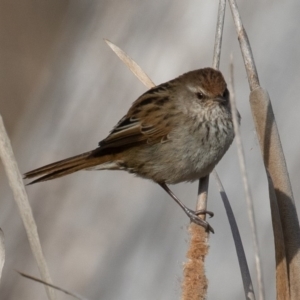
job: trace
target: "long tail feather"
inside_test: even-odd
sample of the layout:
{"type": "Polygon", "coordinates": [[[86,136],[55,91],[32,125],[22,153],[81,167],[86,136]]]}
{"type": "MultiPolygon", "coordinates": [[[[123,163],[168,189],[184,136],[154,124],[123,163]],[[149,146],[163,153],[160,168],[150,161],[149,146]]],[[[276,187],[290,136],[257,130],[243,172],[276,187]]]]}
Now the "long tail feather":
{"type": "Polygon", "coordinates": [[[104,163],[109,160],[108,156],[96,157],[91,156],[93,150],[85,153],[72,157],[59,161],[52,163],[34,170],[28,172],[24,174],[24,179],[28,179],[36,177],[40,177],[35,180],[29,183],[29,185],[35,183],[43,181],[49,180],[67,175],[80,170],[90,168],[99,164],[104,163]]]}

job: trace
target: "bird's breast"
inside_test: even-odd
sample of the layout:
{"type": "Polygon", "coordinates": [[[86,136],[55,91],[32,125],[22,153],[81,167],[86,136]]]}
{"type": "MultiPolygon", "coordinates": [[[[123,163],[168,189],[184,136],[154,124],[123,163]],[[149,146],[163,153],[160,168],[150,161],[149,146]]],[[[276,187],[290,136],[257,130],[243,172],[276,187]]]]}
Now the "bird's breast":
{"type": "Polygon", "coordinates": [[[174,167],[179,169],[182,171],[173,174],[178,174],[178,178],[174,182],[189,181],[193,181],[205,176],[210,173],[226,152],[233,141],[234,135],[233,125],[231,118],[220,118],[215,120],[209,121],[194,122],[193,125],[187,125],[186,130],[178,130],[177,134],[174,134],[172,143],[178,155],[174,155],[174,167]]]}

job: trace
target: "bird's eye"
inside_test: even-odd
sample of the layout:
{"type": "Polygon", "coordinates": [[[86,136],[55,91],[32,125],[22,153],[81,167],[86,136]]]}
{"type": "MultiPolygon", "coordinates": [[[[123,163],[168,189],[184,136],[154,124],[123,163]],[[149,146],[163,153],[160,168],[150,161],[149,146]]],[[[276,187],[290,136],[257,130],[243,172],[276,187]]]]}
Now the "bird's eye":
{"type": "Polygon", "coordinates": [[[199,100],[203,100],[204,98],[204,94],[200,92],[197,92],[196,95],[199,100]]]}

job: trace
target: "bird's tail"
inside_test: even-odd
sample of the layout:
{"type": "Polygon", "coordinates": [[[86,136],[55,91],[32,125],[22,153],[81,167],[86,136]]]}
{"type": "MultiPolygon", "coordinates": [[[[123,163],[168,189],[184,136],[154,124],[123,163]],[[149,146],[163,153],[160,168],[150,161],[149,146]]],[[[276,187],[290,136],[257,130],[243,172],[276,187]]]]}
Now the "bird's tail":
{"type": "Polygon", "coordinates": [[[28,184],[31,184],[44,181],[53,179],[67,175],[83,169],[88,169],[105,163],[111,161],[111,155],[107,155],[96,157],[92,155],[93,151],[89,151],[76,156],[71,157],[63,160],[52,163],[34,170],[28,172],[24,174],[24,179],[28,179],[40,177],[28,184]]]}

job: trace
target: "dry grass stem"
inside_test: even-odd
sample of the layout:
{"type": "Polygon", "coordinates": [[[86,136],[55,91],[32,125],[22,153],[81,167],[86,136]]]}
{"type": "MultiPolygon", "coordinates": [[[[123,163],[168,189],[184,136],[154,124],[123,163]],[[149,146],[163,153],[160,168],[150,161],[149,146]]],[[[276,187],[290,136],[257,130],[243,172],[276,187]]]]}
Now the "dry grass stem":
{"type": "MultiPolygon", "coordinates": [[[[225,13],[226,4],[226,0],[219,0],[218,18],[215,39],[213,62],[212,68],[219,69],[221,54],[222,38],[224,25],[225,13]]],[[[208,184],[209,186],[209,175],[199,180],[198,197],[197,203],[196,208],[197,206],[197,210],[205,210],[207,206],[208,184]]],[[[205,215],[200,216],[204,219],[205,219],[205,215]]]]}
{"type": "Polygon", "coordinates": [[[233,63],[231,58],[230,71],[230,79],[231,95],[230,100],[233,119],[234,128],[235,134],[235,139],[237,146],[238,156],[240,169],[246,198],[247,208],[249,218],[251,227],[253,243],[254,247],[255,261],[258,284],[259,292],[259,299],[263,300],[265,297],[264,287],[262,274],[261,257],[259,249],[258,242],[257,228],[255,219],[254,210],[253,200],[251,195],[245,160],[244,152],[238,120],[236,103],[235,101],[234,86],[233,63]]]}
{"type": "MultiPolygon", "coordinates": [[[[38,265],[38,266],[42,279],[48,282],[51,282],[50,274],[43,254],[37,230],[36,224],[33,217],[32,212],[25,189],[22,178],[15,159],[12,148],[3,123],[2,117],[0,115],[0,154],[10,186],[13,192],[14,198],[18,207],[27,235],[31,249],[38,265]]],[[[55,296],[54,290],[46,286],[46,291],[49,299],[54,300],[55,296]]]]}
{"type": "MultiPolygon", "coordinates": [[[[224,23],[225,16],[226,0],[220,0],[219,3],[218,13],[218,17],[216,31],[214,48],[213,63],[213,68],[218,69],[219,67],[221,52],[222,38],[224,23]]],[[[197,203],[196,208],[197,206],[197,210],[206,210],[207,206],[207,200],[209,181],[209,175],[199,180],[198,197],[197,203]]],[[[205,215],[202,215],[203,219],[205,219],[205,215]]]]}
{"type": "Polygon", "coordinates": [[[226,1],[227,0],[220,0],[219,3],[218,13],[218,17],[216,31],[215,39],[214,52],[212,67],[216,69],[220,69],[219,68],[221,53],[222,40],[223,30],[225,17],[226,1]]]}
{"type": "Polygon", "coordinates": [[[5,252],[4,235],[2,229],[0,229],[0,282],[1,280],[3,267],[5,262],[5,252]]]}
{"type": "MultiPolygon", "coordinates": [[[[202,177],[199,183],[198,190],[198,199],[196,207],[196,210],[206,210],[207,208],[208,186],[209,188],[209,176],[207,176],[203,178],[202,177]]],[[[199,216],[203,218],[204,220],[205,218],[205,214],[204,214],[199,216]]]]}
{"type": "Polygon", "coordinates": [[[19,271],[17,271],[20,275],[31,280],[38,282],[55,289],[60,291],[77,299],[82,300],[88,300],[88,299],[81,296],[76,293],[72,292],[69,291],[60,287],[56,286],[38,278],[31,276],[19,271]]]}
{"type": "MultiPolygon", "coordinates": [[[[221,52],[222,38],[224,23],[225,16],[226,0],[220,0],[219,3],[218,13],[218,17],[216,31],[214,48],[213,63],[213,68],[218,69],[219,67],[221,52]]],[[[209,181],[209,175],[204,178],[199,179],[198,195],[197,206],[196,204],[197,210],[206,210],[207,206],[207,200],[209,181]]],[[[205,215],[200,216],[204,219],[205,219],[205,215]]]]}
{"type": "Polygon", "coordinates": [[[237,5],[235,0],[229,0],[229,3],[233,17],[233,18],[237,32],[238,37],[245,65],[249,83],[250,89],[251,91],[258,87],[259,87],[259,80],[251,49],[247,34],[243,26],[241,18],[238,9],[237,5]]]}

